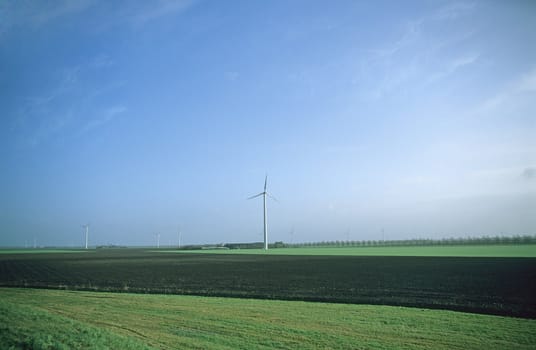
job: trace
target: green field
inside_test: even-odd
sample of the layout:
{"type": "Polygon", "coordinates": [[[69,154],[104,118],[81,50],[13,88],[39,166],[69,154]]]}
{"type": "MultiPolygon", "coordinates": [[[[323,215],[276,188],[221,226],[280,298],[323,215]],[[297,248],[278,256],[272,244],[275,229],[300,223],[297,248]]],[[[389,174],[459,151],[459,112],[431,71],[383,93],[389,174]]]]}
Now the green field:
{"type": "Polygon", "coordinates": [[[296,248],[277,248],[266,251],[261,249],[232,249],[180,250],[171,250],[167,249],[153,250],[153,252],[180,253],[230,254],[248,254],[283,255],[329,255],[352,256],[418,256],[471,257],[536,257],[536,244],[525,244],[523,245],[469,245],[447,246],[400,246],[380,247],[376,246],[372,247],[318,247],[296,248]]]}
{"type": "MultiPolygon", "coordinates": [[[[260,249],[213,249],[181,250],[165,248],[159,249],[147,249],[152,252],[169,253],[220,254],[252,254],[275,255],[324,255],[355,256],[418,256],[471,257],[536,257],[536,244],[501,244],[497,245],[451,245],[419,246],[383,246],[335,247],[331,246],[327,247],[274,248],[267,251],[260,249]]],[[[58,253],[88,253],[95,252],[95,249],[86,250],[77,248],[69,249],[53,249],[46,248],[42,249],[0,249],[0,254],[35,254],[58,253]]],[[[139,248],[129,248],[132,249],[141,249],[139,248]]]]}
{"type": "Polygon", "coordinates": [[[244,254],[179,254],[154,252],[142,249],[119,249],[115,250],[98,250],[91,254],[0,254],[0,286],[119,292],[151,293],[289,300],[420,307],[521,317],[536,318],[536,259],[524,257],[473,257],[298,255],[244,254]]]}
{"type": "Polygon", "coordinates": [[[201,349],[338,348],[373,349],[533,349],[536,342],[536,320],[461,313],[449,311],[383,306],[355,305],[186,296],[125,294],[1,288],[0,293],[0,343],[6,348],[48,348],[83,348],[90,343],[92,348],[169,349],[184,348],[201,349]]]}

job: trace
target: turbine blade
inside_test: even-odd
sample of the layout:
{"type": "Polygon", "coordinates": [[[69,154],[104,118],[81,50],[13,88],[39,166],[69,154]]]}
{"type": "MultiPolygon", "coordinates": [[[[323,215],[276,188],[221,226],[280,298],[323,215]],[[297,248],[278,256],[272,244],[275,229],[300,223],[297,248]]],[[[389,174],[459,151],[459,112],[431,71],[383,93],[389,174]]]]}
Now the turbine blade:
{"type": "Polygon", "coordinates": [[[264,192],[262,193],[260,193],[256,195],[252,196],[246,199],[248,200],[258,197],[264,194],[264,192]]]}
{"type": "Polygon", "coordinates": [[[267,173],[265,177],[264,192],[266,192],[267,186],[267,173]]]}
{"type": "Polygon", "coordinates": [[[270,194],[271,193],[266,192],[267,195],[272,199],[277,202],[281,202],[279,200],[270,194]]]}

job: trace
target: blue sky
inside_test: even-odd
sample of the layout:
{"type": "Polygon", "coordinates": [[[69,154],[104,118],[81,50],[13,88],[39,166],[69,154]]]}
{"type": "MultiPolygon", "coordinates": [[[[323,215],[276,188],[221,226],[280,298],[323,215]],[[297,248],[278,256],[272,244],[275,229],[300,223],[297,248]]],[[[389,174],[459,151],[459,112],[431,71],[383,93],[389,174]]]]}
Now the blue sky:
{"type": "Polygon", "coordinates": [[[178,229],[182,230],[183,244],[262,241],[262,201],[244,199],[261,191],[266,172],[269,189],[280,202],[269,202],[269,241],[300,241],[381,239],[382,228],[386,239],[455,237],[506,234],[536,234],[536,4],[531,1],[373,1],[119,1],[59,1],[3,1],[0,6],[0,242],[1,246],[32,244],[34,237],[39,245],[82,245],[84,238],[81,225],[90,222],[90,244],[155,245],[155,233],[161,234],[161,244],[176,244],[178,229]]]}

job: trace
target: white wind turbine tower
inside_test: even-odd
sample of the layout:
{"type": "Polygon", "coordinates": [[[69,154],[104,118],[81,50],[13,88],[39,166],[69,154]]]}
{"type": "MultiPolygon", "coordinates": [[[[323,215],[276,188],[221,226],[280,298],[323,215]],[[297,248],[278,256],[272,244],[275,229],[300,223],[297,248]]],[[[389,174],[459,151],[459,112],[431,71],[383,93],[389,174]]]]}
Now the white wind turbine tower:
{"type": "Polygon", "coordinates": [[[82,225],[83,228],[85,228],[85,249],[88,249],[88,235],[89,227],[89,223],[85,225],[82,225]]]}
{"type": "Polygon", "coordinates": [[[157,247],[159,250],[160,246],[160,233],[158,233],[156,234],[157,242],[157,247]]]}
{"type": "Polygon", "coordinates": [[[268,196],[274,200],[277,201],[277,199],[267,192],[267,174],[265,178],[264,191],[256,195],[247,198],[248,200],[251,199],[258,197],[262,195],[263,197],[263,202],[264,224],[264,249],[268,251],[268,242],[267,221],[267,211],[266,200],[266,196],[268,196]]]}

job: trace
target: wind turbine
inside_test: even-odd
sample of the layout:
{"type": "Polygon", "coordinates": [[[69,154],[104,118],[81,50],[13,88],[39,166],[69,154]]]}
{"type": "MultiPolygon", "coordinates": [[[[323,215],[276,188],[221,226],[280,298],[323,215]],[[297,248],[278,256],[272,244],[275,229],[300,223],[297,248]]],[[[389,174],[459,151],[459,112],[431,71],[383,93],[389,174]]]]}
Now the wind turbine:
{"type": "Polygon", "coordinates": [[[157,242],[157,247],[159,250],[160,246],[160,233],[158,233],[156,234],[157,242]]]}
{"type": "Polygon", "coordinates": [[[249,200],[258,197],[262,195],[263,197],[263,202],[264,224],[264,249],[268,251],[268,242],[267,221],[267,211],[266,200],[266,196],[268,196],[274,200],[277,201],[277,199],[267,192],[267,176],[266,174],[264,186],[264,191],[256,195],[246,198],[249,200]]]}
{"type": "Polygon", "coordinates": [[[85,228],[85,249],[88,249],[88,235],[89,227],[89,223],[85,225],[82,225],[83,228],[85,228]]]}

